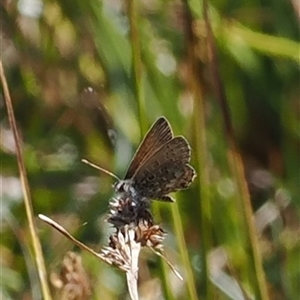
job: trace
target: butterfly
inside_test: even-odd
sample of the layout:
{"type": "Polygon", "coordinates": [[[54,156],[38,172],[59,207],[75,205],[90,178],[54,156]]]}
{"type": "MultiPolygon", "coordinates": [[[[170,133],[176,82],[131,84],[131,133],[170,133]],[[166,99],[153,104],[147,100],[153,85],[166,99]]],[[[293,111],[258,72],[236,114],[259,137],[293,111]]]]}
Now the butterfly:
{"type": "Polygon", "coordinates": [[[150,201],[151,199],[171,202],[175,201],[167,194],[186,188],[193,182],[196,174],[194,169],[189,164],[191,156],[191,149],[187,140],[182,136],[174,136],[170,125],[166,118],[160,117],[154,123],[145,136],[137,150],[127,170],[124,180],[118,180],[114,185],[116,194],[122,197],[126,197],[137,203],[141,201],[150,201]]]}

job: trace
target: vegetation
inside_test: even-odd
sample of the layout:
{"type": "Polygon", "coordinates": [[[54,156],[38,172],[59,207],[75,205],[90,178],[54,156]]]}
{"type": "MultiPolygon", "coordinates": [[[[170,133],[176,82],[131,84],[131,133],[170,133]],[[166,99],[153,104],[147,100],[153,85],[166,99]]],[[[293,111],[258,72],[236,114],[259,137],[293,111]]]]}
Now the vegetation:
{"type": "Polygon", "coordinates": [[[21,157],[17,155],[11,124],[6,113],[1,114],[1,291],[1,299],[70,299],[70,293],[83,292],[75,299],[129,299],[124,273],[76,247],[72,242],[39,219],[38,214],[46,215],[60,224],[76,238],[98,252],[107,243],[111,229],[106,221],[109,199],[113,197],[112,178],[82,163],[84,158],[122,177],[139,143],[152,123],[161,115],[168,119],[176,135],[184,135],[192,146],[192,164],[198,176],[188,190],[176,193],[176,203],[152,202],[154,220],[168,233],[164,243],[164,254],[184,278],[181,282],[162,259],[143,248],[139,263],[139,295],[145,299],[296,299],[299,294],[300,269],[299,212],[300,129],[299,78],[299,6],[297,1],[191,1],[142,1],[22,0],[1,2],[1,58],[5,74],[1,78],[1,106],[4,113],[8,107],[4,81],[8,85],[21,142],[21,157]],[[69,272],[79,278],[74,285],[66,285],[69,272]],[[23,157],[26,172],[20,175],[19,168],[23,157]],[[40,260],[38,255],[39,243],[42,251],[40,260]],[[46,278],[40,278],[45,266],[46,278]],[[32,200],[33,219],[29,214],[32,200]]]}

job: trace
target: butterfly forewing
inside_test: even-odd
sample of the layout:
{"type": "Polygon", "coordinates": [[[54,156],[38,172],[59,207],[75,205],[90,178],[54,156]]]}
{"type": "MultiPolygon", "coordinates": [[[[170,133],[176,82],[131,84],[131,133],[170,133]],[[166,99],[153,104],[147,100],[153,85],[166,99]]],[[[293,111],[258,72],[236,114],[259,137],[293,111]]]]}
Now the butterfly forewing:
{"type": "Polygon", "coordinates": [[[159,199],[166,201],[168,201],[165,196],[169,193],[182,189],[187,188],[192,181],[195,174],[194,169],[190,166],[188,164],[190,160],[190,148],[188,142],[182,137],[175,137],[166,143],[150,157],[149,157],[145,163],[141,165],[133,176],[134,186],[137,191],[141,196],[150,198],[159,199]]]}
{"type": "Polygon", "coordinates": [[[172,140],[173,136],[172,130],[168,122],[164,117],[160,117],[153,125],[150,129],[141,143],[132,160],[125,176],[125,179],[129,179],[132,178],[139,168],[143,166],[161,147],[169,141],[172,140]]]}

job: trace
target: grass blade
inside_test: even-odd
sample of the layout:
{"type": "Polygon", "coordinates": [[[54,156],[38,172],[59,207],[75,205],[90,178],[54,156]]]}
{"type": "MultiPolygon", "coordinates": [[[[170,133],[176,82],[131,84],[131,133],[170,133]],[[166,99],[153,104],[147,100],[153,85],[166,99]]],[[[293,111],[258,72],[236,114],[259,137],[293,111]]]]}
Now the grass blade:
{"type": "Polygon", "coordinates": [[[0,75],[3,88],[10,126],[11,126],[15,142],[16,148],[16,152],[18,165],[24,198],[25,207],[29,228],[32,246],[33,246],[34,255],[36,263],[37,271],[39,276],[43,298],[43,299],[47,300],[51,300],[51,296],[48,284],[46,270],[40,242],[38,237],[34,220],[34,215],[30,193],[29,185],[27,177],[26,170],[21,148],[20,138],[18,132],[11,99],[8,86],[4,72],[2,61],[0,59],[0,75]]]}

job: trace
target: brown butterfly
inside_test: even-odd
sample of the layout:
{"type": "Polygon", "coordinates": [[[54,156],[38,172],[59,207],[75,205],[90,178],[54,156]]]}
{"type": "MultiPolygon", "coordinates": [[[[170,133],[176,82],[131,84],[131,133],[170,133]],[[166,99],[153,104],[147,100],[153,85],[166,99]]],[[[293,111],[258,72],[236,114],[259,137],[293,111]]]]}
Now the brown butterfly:
{"type": "Polygon", "coordinates": [[[141,143],[132,160],[126,173],[124,180],[118,180],[114,185],[116,193],[122,197],[129,197],[133,202],[146,201],[153,199],[171,202],[175,201],[167,194],[183,189],[186,189],[192,182],[195,176],[195,170],[189,165],[191,153],[191,149],[186,139],[181,136],[174,137],[169,122],[163,117],[159,117],[149,130],[141,143]]]}

